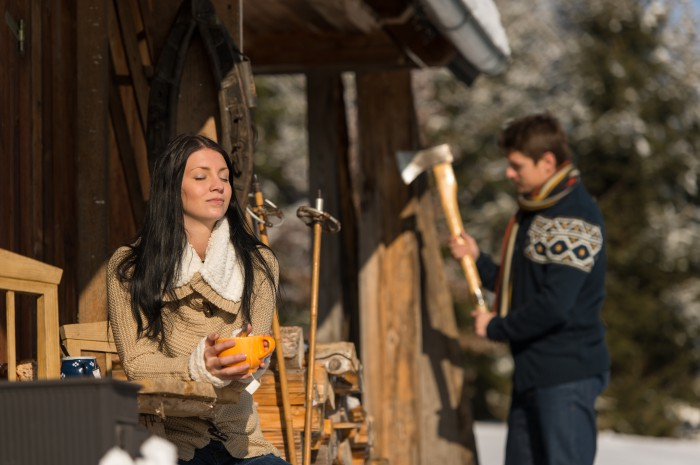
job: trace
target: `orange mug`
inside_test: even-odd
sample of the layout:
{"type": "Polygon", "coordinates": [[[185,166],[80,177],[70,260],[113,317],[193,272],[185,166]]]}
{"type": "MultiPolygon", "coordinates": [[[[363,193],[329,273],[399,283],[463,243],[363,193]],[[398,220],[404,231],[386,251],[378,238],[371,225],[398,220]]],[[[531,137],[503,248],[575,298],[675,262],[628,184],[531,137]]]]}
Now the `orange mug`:
{"type": "Polygon", "coordinates": [[[232,339],[236,342],[235,346],[222,351],[217,355],[220,357],[242,353],[246,355],[246,359],[240,362],[235,363],[227,366],[234,366],[247,363],[250,367],[247,373],[253,373],[258,369],[262,360],[270,354],[275,348],[275,341],[272,336],[264,335],[254,335],[252,336],[225,338],[221,338],[217,339],[217,343],[232,339]],[[266,350],[264,341],[268,341],[268,346],[266,350]]]}

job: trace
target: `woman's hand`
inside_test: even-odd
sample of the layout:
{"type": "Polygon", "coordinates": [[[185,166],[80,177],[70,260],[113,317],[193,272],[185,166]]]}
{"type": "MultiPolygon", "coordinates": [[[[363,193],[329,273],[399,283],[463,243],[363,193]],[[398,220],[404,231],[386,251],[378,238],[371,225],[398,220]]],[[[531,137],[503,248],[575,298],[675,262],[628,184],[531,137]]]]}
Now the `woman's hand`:
{"type": "Polygon", "coordinates": [[[246,354],[236,354],[219,357],[219,353],[224,350],[235,346],[235,341],[233,338],[217,343],[220,336],[215,333],[210,333],[205,340],[204,359],[206,369],[211,374],[223,380],[238,380],[248,378],[252,376],[248,371],[251,366],[247,363],[237,363],[246,361],[246,354]]]}
{"type": "Polygon", "coordinates": [[[474,261],[476,261],[480,255],[480,251],[474,238],[462,230],[460,236],[451,237],[449,244],[452,256],[457,260],[461,260],[467,254],[471,256],[474,261]]]}

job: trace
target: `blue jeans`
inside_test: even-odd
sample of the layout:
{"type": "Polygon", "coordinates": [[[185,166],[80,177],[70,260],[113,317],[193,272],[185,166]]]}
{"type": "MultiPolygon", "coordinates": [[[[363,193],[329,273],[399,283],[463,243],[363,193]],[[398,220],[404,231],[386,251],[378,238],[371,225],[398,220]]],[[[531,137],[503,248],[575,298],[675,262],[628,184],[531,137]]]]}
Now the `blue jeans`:
{"type": "Polygon", "coordinates": [[[505,465],[592,465],[596,454],[597,435],[596,414],[594,405],[597,397],[607,385],[609,378],[609,372],[597,376],[576,381],[542,388],[536,388],[518,393],[514,392],[508,420],[508,436],[506,446],[505,465]]]}
{"type": "Polygon", "coordinates": [[[208,445],[200,449],[196,449],[194,458],[188,461],[179,460],[177,465],[289,465],[289,463],[280,458],[272,454],[244,459],[232,457],[225,447],[221,442],[212,440],[208,445]]]}

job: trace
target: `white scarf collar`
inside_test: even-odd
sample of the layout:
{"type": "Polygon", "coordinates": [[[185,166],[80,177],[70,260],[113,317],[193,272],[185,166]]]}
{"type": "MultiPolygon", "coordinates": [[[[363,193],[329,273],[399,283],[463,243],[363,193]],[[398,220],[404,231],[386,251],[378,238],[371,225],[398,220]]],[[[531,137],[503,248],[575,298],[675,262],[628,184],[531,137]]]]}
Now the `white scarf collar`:
{"type": "Polygon", "coordinates": [[[180,272],[175,287],[180,287],[190,282],[195,274],[199,273],[207,284],[223,298],[236,302],[240,301],[243,289],[244,272],[236,256],[236,252],[230,240],[228,219],[224,218],[216,224],[209,239],[205,255],[205,259],[203,263],[189,242],[188,242],[183,253],[180,272]]]}

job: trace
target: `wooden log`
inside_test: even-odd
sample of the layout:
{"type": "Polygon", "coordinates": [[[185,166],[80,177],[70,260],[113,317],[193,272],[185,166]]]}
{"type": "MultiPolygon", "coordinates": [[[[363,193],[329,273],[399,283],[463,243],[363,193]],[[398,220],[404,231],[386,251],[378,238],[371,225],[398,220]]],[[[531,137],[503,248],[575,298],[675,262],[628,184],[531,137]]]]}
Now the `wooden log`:
{"type": "Polygon", "coordinates": [[[282,348],[287,370],[301,369],[305,364],[303,331],[301,327],[297,326],[284,326],[280,328],[282,340],[282,348]]]}
{"type": "Polygon", "coordinates": [[[356,353],[355,346],[352,342],[347,342],[343,341],[323,344],[318,344],[316,352],[316,362],[322,362],[326,370],[329,374],[338,375],[349,372],[356,373],[360,370],[360,363],[356,353]]]}

